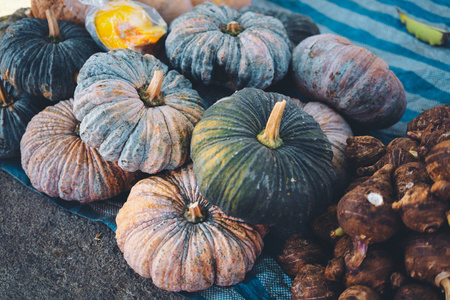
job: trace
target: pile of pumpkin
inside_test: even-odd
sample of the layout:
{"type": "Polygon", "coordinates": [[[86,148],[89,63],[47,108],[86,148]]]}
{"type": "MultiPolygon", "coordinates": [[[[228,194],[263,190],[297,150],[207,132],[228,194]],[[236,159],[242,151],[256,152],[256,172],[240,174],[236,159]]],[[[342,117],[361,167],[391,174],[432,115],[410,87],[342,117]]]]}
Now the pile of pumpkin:
{"type": "Polygon", "coordinates": [[[337,204],[329,206],[327,211],[314,219],[311,226],[313,235],[307,237],[300,234],[294,234],[286,242],[277,260],[288,275],[295,277],[291,290],[293,299],[396,299],[441,299],[439,288],[445,290],[445,298],[450,299],[450,205],[450,106],[444,104],[425,111],[408,123],[406,136],[394,139],[386,146],[374,136],[350,136],[347,140],[346,157],[353,170],[354,178],[347,187],[337,204]]]}
{"type": "MultiPolygon", "coordinates": [[[[164,17],[170,27],[164,41],[164,51],[146,54],[130,49],[103,50],[84,27],[69,21],[57,20],[53,11],[64,11],[60,19],[67,15],[63,1],[48,1],[46,5],[24,10],[1,20],[0,55],[1,94],[0,99],[0,158],[20,156],[23,168],[35,188],[50,196],[83,203],[107,199],[131,189],[128,199],[117,215],[117,243],[129,265],[140,275],[151,278],[156,286],[172,291],[195,291],[208,288],[213,284],[228,286],[242,281],[262,251],[264,237],[271,226],[299,230],[307,228],[312,217],[320,215],[347,186],[351,171],[345,152],[348,138],[353,135],[352,128],[376,129],[389,127],[400,119],[406,108],[406,96],[402,85],[383,60],[346,39],[332,34],[321,34],[310,18],[284,10],[263,9],[251,6],[238,11],[229,6],[203,3],[174,18],[164,17]],[[308,103],[288,97],[281,91],[266,91],[290,76],[308,103]],[[210,107],[200,95],[208,85],[214,96],[210,107]],[[226,89],[227,95],[214,94],[216,87],[226,89]],[[39,15],[44,7],[46,20],[33,17],[39,15]]],[[[242,6],[249,5],[248,1],[234,1],[242,6]]],[[[153,5],[162,12],[166,7],[153,5]]]]}

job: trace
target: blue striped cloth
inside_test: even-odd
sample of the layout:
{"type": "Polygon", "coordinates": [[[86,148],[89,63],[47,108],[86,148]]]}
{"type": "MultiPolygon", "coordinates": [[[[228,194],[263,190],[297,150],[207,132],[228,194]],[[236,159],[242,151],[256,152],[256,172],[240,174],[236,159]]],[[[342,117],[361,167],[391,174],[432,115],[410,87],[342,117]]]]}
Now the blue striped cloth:
{"type": "MultiPolygon", "coordinates": [[[[327,1],[323,0],[273,0],[268,2],[263,0],[254,0],[254,5],[279,6],[311,17],[319,27],[322,33],[333,33],[346,37],[359,46],[364,47],[387,62],[391,69],[405,86],[408,102],[406,111],[400,122],[389,128],[367,133],[377,137],[386,143],[398,136],[405,136],[407,123],[423,111],[442,104],[450,105],[450,52],[448,47],[433,47],[414,38],[399,21],[396,7],[418,21],[449,31],[450,23],[450,0],[360,0],[356,1],[346,0],[327,1]]],[[[263,253],[244,281],[232,287],[222,287],[214,286],[204,291],[193,293],[179,293],[189,299],[219,299],[223,300],[258,299],[290,299],[290,287],[293,280],[283,273],[280,267],[275,261],[272,254],[276,252],[274,248],[282,244],[283,240],[279,238],[283,234],[271,233],[265,239],[266,246],[263,253]]],[[[115,215],[128,195],[124,194],[112,199],[85,205],[54,198],[49,198],[58,205],[74,213],[92,220],[102,221],[113,230],[116,230],[115,215]]],[[[6,171],[30,188],[34,190],[22,169],[19,160],[0,160],[0,168],[6,171]]]]}

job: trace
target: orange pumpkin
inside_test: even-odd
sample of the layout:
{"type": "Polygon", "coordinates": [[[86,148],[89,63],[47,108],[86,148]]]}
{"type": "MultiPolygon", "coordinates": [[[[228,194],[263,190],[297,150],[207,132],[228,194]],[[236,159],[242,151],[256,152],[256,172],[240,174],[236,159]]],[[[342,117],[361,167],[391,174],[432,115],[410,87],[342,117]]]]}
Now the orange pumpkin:
{"type": "Polygon", "coordinates": [[[212,285],[228,286],[236,284],[243,280],[246,274],[253,266],[263,247],[263,236],[269,227],[247,224],[239,219],[225,215],[218,207],[207,202],[200,193],[190,164],[182,168],[139,181],[132,189],[127,201],[120,210],[116,218],[117,227],[116,236],[118,245],[129,265],[140,275],[152,279],[155,285],[168,291],[196,291],[208,288],[212,285]]]}

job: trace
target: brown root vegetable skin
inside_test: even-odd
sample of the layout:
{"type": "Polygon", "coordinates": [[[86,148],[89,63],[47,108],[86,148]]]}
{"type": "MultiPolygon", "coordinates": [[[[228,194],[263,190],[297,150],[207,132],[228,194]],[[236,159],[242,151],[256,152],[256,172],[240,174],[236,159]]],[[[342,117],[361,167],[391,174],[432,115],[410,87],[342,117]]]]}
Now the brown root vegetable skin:
{"type": "Polygon", "coordinates": [[[421,131],[425,129],[429,124],[439,124],[446,120],[450,119],[450,105],[440,105],[442,106],[437,106],[423,112],[416,117],[407,124],[407,132],[414,131],[421,131]]]}
{"type": "Polygon", "coordinates": [[[423,299],[430,300],[440,300],[441,298],[434,288],[421,284],[409,284],[404,286],[403,286],[395,293],[394,300],[425,300],[423,299]]]}
{"type": "MultiPolygon", "coordinates": [[[[84,18],[72,13],[66,5],[64,0],[31,0],[31,8],[34,18],[46,19],[46,15],[45,11],[48,9],[52,9],[55,13],[56,19],[71,22],[84,27],[84,18]]],[[[76,9],[79,6],[83,6],[82,4],[77,1],[72,1],[76,9]]],[[[85,6],[84,9],[84,14],[86,14],[87,6],[85,6]]]]}
{"type": "Polygon", "coordinates": [[[294,300],[329,300],[336,299],[337,297],[336,289],[334,285],[326,280],[324,273],[325,267],[319,265],[307,264],[302,267],[299,271],[292,284],[291,289],[291,299],[294,300]]]}
{"type": "Polygon", "coordinates": [[[402,199],[392,204],[392,208],[399,211],[402,220],[406,227],[412,230],[423,233],[432,233],[437,231],[446,221],[446,217],[445,212],[447,211],[448,207],[447,201],[443,201],[433,195],[429,185],[422,183],[415,184],[415,186],[408,190],[402,199]]]}
{"type": "Polygon", "coordinates": [[[387,164],[393,164],[396,168],[406,163],[410,162],[417,161],[418,157],[418,151],[419,143],[415,140],[410,138],[403,137],[397,138],[391,141],[386,148],[386,152],[384,156],[380,158],[377,162],[372,165],[364,167],[360,167],[356,169],[356,174],[359,176],[364,176],[371,175],[382,167],[387,164]]]}
{"type": "Polygon", "coordinates": [[[315,236],[320,240],[329,244],[335,244],[340,237],[334,233],[339,227],[337,216],[337,205],[330,205],[324,213],[313,219],[311,226],[311,228],[315,236]]]}
{"type": "Polygon", "coordinates": [[[338,300],[381,300],[379,294],[370,288],[366,286],[362,285],[356,285],[354,286],[349,287],[339,296],[338,300]]]}
{"type": "Polygon", "coordinates": [[[450,119],[438,124],[429,124],[425,129],[421,131],[417,131],[407,132],[407,136],[408,136],[421,142],[420,143],[418,151],[419,157],[425,158],[430,150],[432,148],[439,143],[450,139],[450,119]]]}
{"type": "Polygon", "coordinates": [[[330,281],[340,281],[343,276],[345,273],[345,262],[343,257],[336,257],[332,259],[328,262],[328,263],[325,270],[325,278],[330,281]]]}
{"type": "Polygon", "coordinates": [[[287,239],[283,247],[281,254],[277,258],[278,261],[284,272],[290,276],[295,277],[299,271],[304,265],[309,264],[320,264],[326,261],[325,255],[322,249],[318,244],[314,242],[309,239],[304,238],[301,234],[294,234],[289,238],[287,239]]]}
{"type": "Polygon", "coordinates": [[[428,154],[425,159],[426,167],[428,174],[434,183],[431,189],[432,193],[438,197],[443,200],[450,200],[450,140],[446,140],[434,146],[428,154]]]}
{"type": "Polygon", "coordinates": [[[381,141],[376,138],[372,136],[351,136],[346,139],[347,145],[346,143],[345,153],[348,161],[355,167],[364,167],[369,166],[373,164],[383,157],[386,151],[386,147],[381,141]]]}
{"type": "Polygon", "coordinates": [[[429,282],[445,290],[446,300],[450,300],[450,233],[446,232],[440,232],[440,233],[410,236],[405,245],[405,256],[404,261],[407,274],[412,278],[429,282]]]}
{"type": "Polygon", "coordinates": [[[410,162],[400,166],[394,171],[393,178],[394,189],[397,199],[401,199],[405,195],[406,191],[410,189],[419,183],[430,184],[431,180],[427,172],[426,165],[422,162],[410,162]]]}
{"type": "Polygon", "coordinates": [[[343,196],[337,206],[337,215],[339,223],[345,233],[351,236],[354,242],[353,259],[348,263],[351,268],[357,268],[361,263],[364,258],[367,247],[370,243],[376,243],[386,241],[395,234],[399,226],[399,220],[397,214],[391,207],[393,200],[393,192],[391,180],[391,175],[395,166],[388,164],[379,170],[370,178],[343,196]]]}
{"type": "Polygon", "coordinates": [[[345,286],[348,287],[356,285],[364,285],[369,287],[380,293],[384,291],[390,285],[390,279],[393,269],[393,260],[390,254],[382,248],[373,246],[368,250],[367,254],[362,263],[358,268],[350,268],[347,263],[347,256],[345,260],[346,264],[346,271],[344,279],[345,286]]]}
{"type": "Polygon", "coordinates": [[[400,288],[403,286],[408,282],[408,278],[403,273],[397,272],[393,272],[390,277],[391,288],[395,290],[400,288]]]}

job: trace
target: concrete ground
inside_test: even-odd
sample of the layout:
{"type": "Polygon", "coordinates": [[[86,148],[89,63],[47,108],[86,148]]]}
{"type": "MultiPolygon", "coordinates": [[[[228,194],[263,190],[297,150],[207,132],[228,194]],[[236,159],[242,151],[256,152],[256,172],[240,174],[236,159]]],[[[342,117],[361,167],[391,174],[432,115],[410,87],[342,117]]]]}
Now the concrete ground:
{"type": "Polygon", "coordinates": [[[48,199],[29,189],[7,173],[0,169],[0,299],[16,300],[55,299],[172,299],[186,299],[178,294],[165,291],[154,286],[151,281],[140,276],[128,266],[116,244],[114,232],[102,222],[94,222],[69,212],[56,205],[48,199]]]}

